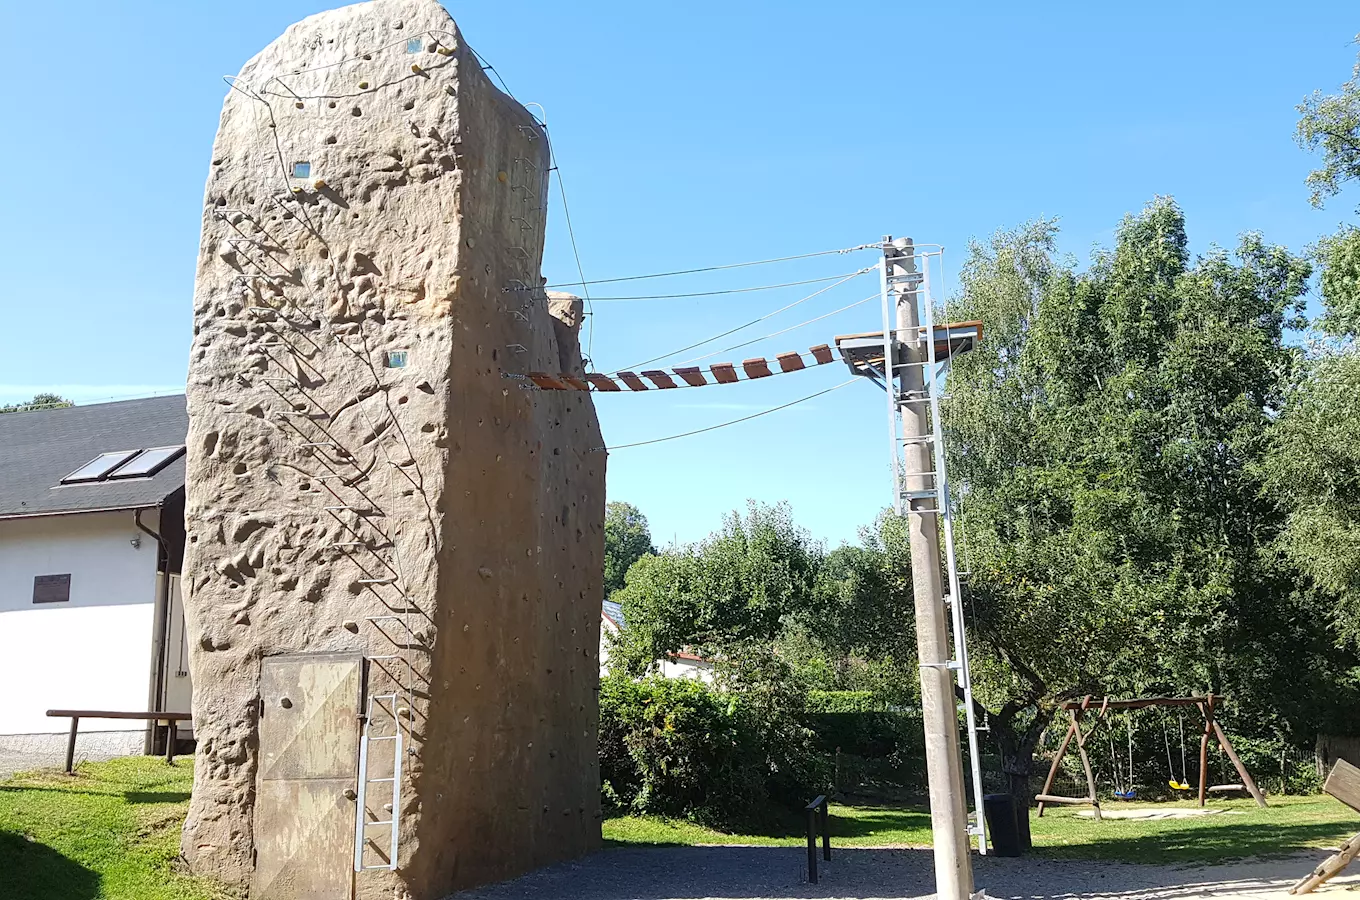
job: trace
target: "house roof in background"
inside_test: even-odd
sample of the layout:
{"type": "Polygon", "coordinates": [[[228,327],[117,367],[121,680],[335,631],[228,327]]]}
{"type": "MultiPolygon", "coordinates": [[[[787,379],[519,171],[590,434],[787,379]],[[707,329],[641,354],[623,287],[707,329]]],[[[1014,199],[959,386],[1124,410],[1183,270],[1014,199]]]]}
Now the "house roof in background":
{"type": "Polygon", "coordinates": [[[185,484],[185,463],[182,455],[151,476],[62,485],[62,479],[106,451],[138,450],[184,444],[189,426],[184,395],[169,396],[0,414],[0,518],[10,518],[115,509],[153,508],[185,484]]]}
{"type": "Polygon", "coordinates": [[[624,622],[622,604],[612,601],[606,600],[602,602],[602,615],[610,620],[616,627],[621,628],[624,622]]]}

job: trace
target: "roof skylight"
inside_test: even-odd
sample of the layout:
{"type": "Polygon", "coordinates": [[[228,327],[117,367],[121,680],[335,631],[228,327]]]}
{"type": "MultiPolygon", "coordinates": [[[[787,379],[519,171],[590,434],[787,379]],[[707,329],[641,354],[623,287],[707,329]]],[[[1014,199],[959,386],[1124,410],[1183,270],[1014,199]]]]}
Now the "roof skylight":
{"type": "Polygon", "coordinates": [[[165,447],[151,448],[142,451],[136,456],[107,475],[108,479],[117,479],[152,476],[185,452],[183,445],[165,447]]]}
{"type": "Polygon", "coordinates": [[[126,450],[102,453],[97,457],[61,479],[61,484],[71,484],[92,482],[102,480],[115,468],[137,455],[138,450],[126,450]]]}

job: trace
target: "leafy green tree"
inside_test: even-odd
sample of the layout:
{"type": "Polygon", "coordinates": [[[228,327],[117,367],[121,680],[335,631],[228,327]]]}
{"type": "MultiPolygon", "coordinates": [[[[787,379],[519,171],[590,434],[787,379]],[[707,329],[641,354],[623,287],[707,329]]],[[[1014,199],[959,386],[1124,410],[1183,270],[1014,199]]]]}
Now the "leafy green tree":
{"type": "Polygon", "coordinates": [[[38,408],[63,408],[73,406],[72,402],[56,394],[47,392],[42,392],[37,394],[30,400],[24,403],[0,405],[0,413],[23,411],[38,408]]]}
{"type": "Polygon", "coordinates": [[[1298,573],[1272,553],[1281,520],[1255,473],[1295,355],[1284,340],[1287,327],[1298,322],[1309,264],[1249,233],[1233,257],[1218,249],[1192,263],[1182,214],[1170,199],[1159,199],[1121,224],[1113,251],[1099,252],[1085,273],[1054,259],[1054,223],[1039,222],[972,248],[954,313],[987,322],[987,340],[953,363],[945,421],[951,477],[959,486],[973,575],[965,593],[975,619],[977,681],[1014,795],[1029,799],[1034,750],[1062,698],[1168,690],[1232,692],[1238,708],[1270,717],[1289,693],[1326,675],[1328,644],[1314,614],[1317,599],[1299,586],[1298,573]]]}
{"type": "Polygon", "coordinates": [[[637,507],[630,503],[615,501],[607,503],[605,518],[605,562],[604,585],[606,599],[622,587],[629,568],[642,557],[655,552],[647,520],[637,507]]]}
{"type": "MultiPolygon", "coordinates": [[[[1335,234],[1321,240],[1316,248],[1323,311],[1316,324],[1323,334],[1299,369],[1285,408],[1271,436],[1270,455],[1261,468],[1269,486],[1288,513],[1288,522],[1279,544],[1285,555],[1336,600],[1334,615],[1341,636],[1353,646],[1360,646],[1360,357],[1355,342],[1360,333],[1360,229],[1346,224],[1335,234]]],[[[1309,175],[1315,205],[1338,193],[1346,183],[1360,178],[1360,65],[1335,95],[1315,94],[1301,106],[1297,136],[1302,147],[1323,151],[1323,167],[1309,175]]]]}
{"type": "Polygon", "coordinates": [[[712,655],[731,652],[743,644],[771,645],[787,619],[811,607],[823,549],[793,523],[788,505],[765,506],[751,501],[745,515],[729,513],[720,530],[698,544],[643,557],[628,570],[625,586],[614,596],[623,606],[626,626],[610,656],[628,671],[643,671],[665,655],[689,647],[712,655]]]}
{"type": "Polygon", "coordinates": [[[1308,175],[1307,182],[1311,189],[1311,203],[1320,208],[1326,199],[1339,193],[1345,182],[1360,178],[1360,59],[1358,59],[1351,78],[1342,85],[1338,93],[1327,95],[1318,90],[1297,108],[1301,115],[1296,132],[1296,141],[1307,150],[1322,150],[1323,165],[1308,175]]]}
{"type": "Polygon", "coordinates": [[[872,526],[861,528],[859,545],[844,545],[827,553],[818,572],[816,593],[811,607],[788,622],[776,643],[782,656],[795,666],[801,679],[821,690],[871,692],[881,701],[898,705],[913,705],[919,701],[919,682],[916,663],[909,539],[905,520],[885,511],[872,526]]]}

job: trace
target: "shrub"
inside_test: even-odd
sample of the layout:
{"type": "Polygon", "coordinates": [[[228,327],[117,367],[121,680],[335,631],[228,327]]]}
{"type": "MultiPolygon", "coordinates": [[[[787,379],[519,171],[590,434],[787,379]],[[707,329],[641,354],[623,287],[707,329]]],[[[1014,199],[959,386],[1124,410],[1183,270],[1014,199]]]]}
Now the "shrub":
{"type": "Polygon", "coordinates": [[[607,806],[635,813],[686,817],[710,826],[731,826],[760,815],[768,801],[766,782],[767,770],[754,723],[737,696],[722,694],[694,680],[653,677],[637,681],[613,676],[601,680],[600,705],[600,755],[603,798],[607,806]]]}
{"type": "Polygon", "coordinates": [[[835,785],[837,790],[890,794],[924,787],[923,732],[919,711],[892,708],[870,691],[814,691],[808,693],[805,721],[814,734],[816,751],[836,764],[835,785]]]}

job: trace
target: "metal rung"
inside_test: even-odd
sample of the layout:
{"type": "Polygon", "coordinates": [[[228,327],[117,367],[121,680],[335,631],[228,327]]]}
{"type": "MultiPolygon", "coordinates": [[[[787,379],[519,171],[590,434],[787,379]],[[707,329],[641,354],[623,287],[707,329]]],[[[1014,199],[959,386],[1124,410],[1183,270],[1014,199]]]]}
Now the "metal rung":
{"type": "Polygon", "coordinates": [[[901,438],[899,442],[909,445],[930,443],[936,440],[935,434],[930,435],[910,436],[901,438]]]}
{"type": "MultiPolygon", "coordinates": [[[[938,499],[938,492],[934,489],[923,489],[921,490],[905,490],[899,492],[899,497],[909,500],[920,499],[938,499]]],[[[919,473],[913,473],[914,476],[919,473]]]]}
{"type": "Polygon", "coordinates": [[[397,579],[395,578],[385,578],[381,579],[359,579],[359,583],[364,584],[388,584],[395,583],[397,579]]]}
{"type": "MultiPolygon", "coordinates": [[[[378,821],[365,822],[365,828],[370,827],[387,826],[393,824],[391,820],[382,820],[378,821]]],[[[369,781],[377,781],[375,778],[369,781]]]]}
{"type": "Polygon", "coordinates": [[[946,668],[952,670],[958,670],[962,668],[959,662],[954,660],[938,663],[921,663],[919,667],[926,668],[946,668]]]}

